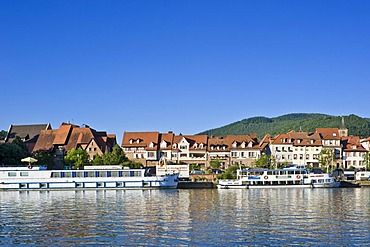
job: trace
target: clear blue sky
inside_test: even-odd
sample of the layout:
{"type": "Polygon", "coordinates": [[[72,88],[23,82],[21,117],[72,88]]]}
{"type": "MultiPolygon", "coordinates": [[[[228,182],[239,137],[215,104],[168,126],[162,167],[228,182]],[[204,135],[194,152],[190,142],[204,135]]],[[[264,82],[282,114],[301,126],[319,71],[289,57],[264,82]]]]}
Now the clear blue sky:
{"type": "Polygon", "coordinates": [[[214,0],[180,1],[102,1],[7,1],[0,1],[0,65],[1,99],[0,129],[7,130],[10,124],[51,123],[53,128],[58,128],[62,122],[72,121],[76,124],[87,124],[96,129],[115,133],[120,144],[124,131],[154,131],[193,134],[254,116],[274,117],[289,113],[323,113],[332,115],[355,114],[364,117],[370,117],[368,94],[370,87],[370,1],[321,1],[276,0],[268,1],[218,1],[214,0]]]}

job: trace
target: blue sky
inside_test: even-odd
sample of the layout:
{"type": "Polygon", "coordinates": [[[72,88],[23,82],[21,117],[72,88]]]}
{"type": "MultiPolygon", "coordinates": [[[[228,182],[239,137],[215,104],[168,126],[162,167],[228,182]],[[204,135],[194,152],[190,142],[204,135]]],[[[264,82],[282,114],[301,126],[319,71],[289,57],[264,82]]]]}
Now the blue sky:
{"type": "Polygon", "coordinates": [[[51,123],[53,128],[58,128],[61,123],[69,121],[79,125],[87,124],[96,129],[115,133],[120,143],[124,131],[173,131],[177,134],[193,134],[254,116],[274,117],[289,113],[323,113],[332,115],[353,114],[369,118],[368,93],[370,86],[370,1],[277,1],[236,1],[199,0],[195,1],[91,1],[19,1],[0,1],[0,73],[2,106],[0,118],[0,129],[7,130],[10,124],[51,123]]]}

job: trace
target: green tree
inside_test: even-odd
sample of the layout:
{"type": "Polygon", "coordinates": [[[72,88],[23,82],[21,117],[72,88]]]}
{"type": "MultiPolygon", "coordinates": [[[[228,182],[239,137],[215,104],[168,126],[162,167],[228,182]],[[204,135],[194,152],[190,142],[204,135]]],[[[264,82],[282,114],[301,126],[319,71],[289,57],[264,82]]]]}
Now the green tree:
{"type": "Polygon", "coordinates": [[[124,161],[123,164],[124,167],[128,167],[132,169],[138,169],[143,167],[142,163],[138,162],[133,162],[135,161],[126,160],[128,161],[124,161]]]}
{"type": "Polygon", "coordinates": [[[332,168],[332,164],[336,161],[334,154],[334,150],[330,149],[322,149],[318,156],[318,160],[324,170],[325,168],[328,173],[329,168],[332,168]]]}
{"type": "Polygon", "coordinates": [[[254,165],[258,168],[269,168],[270,164],[270,157],[265,154],[262,154],[254,163],[254,165]]]}
{"type": "Polygon", "coordinates": [[[28,148],[24,142],[23,142],[19,136],[16,136],[12,142],[14,144],[18,146],[22,149],[24,157],[28,156],[29,155],[28,148]]]}
{"type": "Polygon", "coordinates": [[[213,169],[220,169],[222,164],[221,165],[221,161],[217,158],[218,159],[212,159],[210,162],[210,168],[213,169]]]}
{"type": "Polygon", "coordinates": [[[103,162],[103,161],[102,157],[97,154],[95,154],[92,161],[92,165],[96,166],[101,165],[105,164],[103,162]]]}
{"type": "Polygon", "coordinates": [[[7,134],[7,131],[3,130],[1,130],[0,133],[0,140],[4,140],[7,134]]]}
{"type": "Polygon", "coordinates": [[[123,165],[125,161],[126,163],[128,160],[122,149],[119,145],[116,145],[110,153],[108,152],[103,154],[101,158],[104,165],[123,165]]]}
{"type": "Polygon", "coordinates": [[[70,150],[64,158],[64,163],[73,169],[83,169],[84,165],[90,164],[89,163],[89,156],[87,152],[81,148],[76,149],[74,148],[70,150]]]}
{"type": "Polygon", "coordinates": [[[370,152],[368,151],[367,151],[364,156],[363,159],[365,166],[365,168],[368,172],[370,169],[370,152]]]}
{"type": "Polygon", "coordinates": [[[231,165],[233,166],[229,166],[224,173],[219,175],[219,176],[216,177],[219,179],[235,179],[236,177],[236,170],[240,168],[239,167],[238,165],[231,165]]]}
{"type": "Polygon", "coordinates": [[[42,166],[46,166],[48,170],[54,169],[53,168],[55,164],[54,160],[54,156],[49,152],[44,150],[42,150],[35,153],[34,154],[34,158],[38,160],[36,163],[37,165],[42,166]]]}
{"type": "Polygon", "coordinates": [[[21,159],[26,157],[26,155],[23,149],[17,145],[13,143],[2,143],[4,144],[0,144],[0,165],[9,166],[21,166],[22,164],[21,159]]]}

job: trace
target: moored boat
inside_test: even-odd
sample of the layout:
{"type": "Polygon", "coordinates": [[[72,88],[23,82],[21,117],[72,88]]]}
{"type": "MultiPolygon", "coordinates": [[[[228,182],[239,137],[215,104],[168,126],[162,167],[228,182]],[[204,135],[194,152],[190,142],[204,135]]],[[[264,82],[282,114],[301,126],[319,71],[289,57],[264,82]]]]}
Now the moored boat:
{"type": "Polygon", "coordinates": [[[164,176],[152,176],[146,173],[146,169],[123,169],[119,166],[106,166],[104,167],[95,166],[91,167],[85,167],[85,170],[43,170],[38,167],[0,167],[0,190],[63,190],[86,189],[172,189],[177,188],[179,179],[177,173],[162,175],[164,176]]]}
{"type": "Polygon", "coordinates": [[[237,180],[220,180],[217,187],[222,189],[225,188],[246,188],[250,189],[257,188],[319,188],[339,187],[340,182],[334,180],[334,179],[330,174],[324,173],[311,173],[306,169],[302,168],[291,167],[283,169],[249,169],[237,170],[237,180]]]}

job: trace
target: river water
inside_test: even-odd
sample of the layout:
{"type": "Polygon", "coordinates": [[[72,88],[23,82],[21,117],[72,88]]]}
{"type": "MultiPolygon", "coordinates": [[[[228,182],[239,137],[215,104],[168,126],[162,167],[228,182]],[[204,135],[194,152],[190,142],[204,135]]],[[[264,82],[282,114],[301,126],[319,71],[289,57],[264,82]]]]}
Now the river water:
{"type": "Polygon", "coordinates": [[[207,189],[179,190],[126,190],[68,191],[58,191],[0,192],[0,246],[16,245],[31,246],[199,246],[285,246],[289,245],[302,246],[370,246],[370,188],[301,189],[282,189],[228,190],[207,189]]]}

